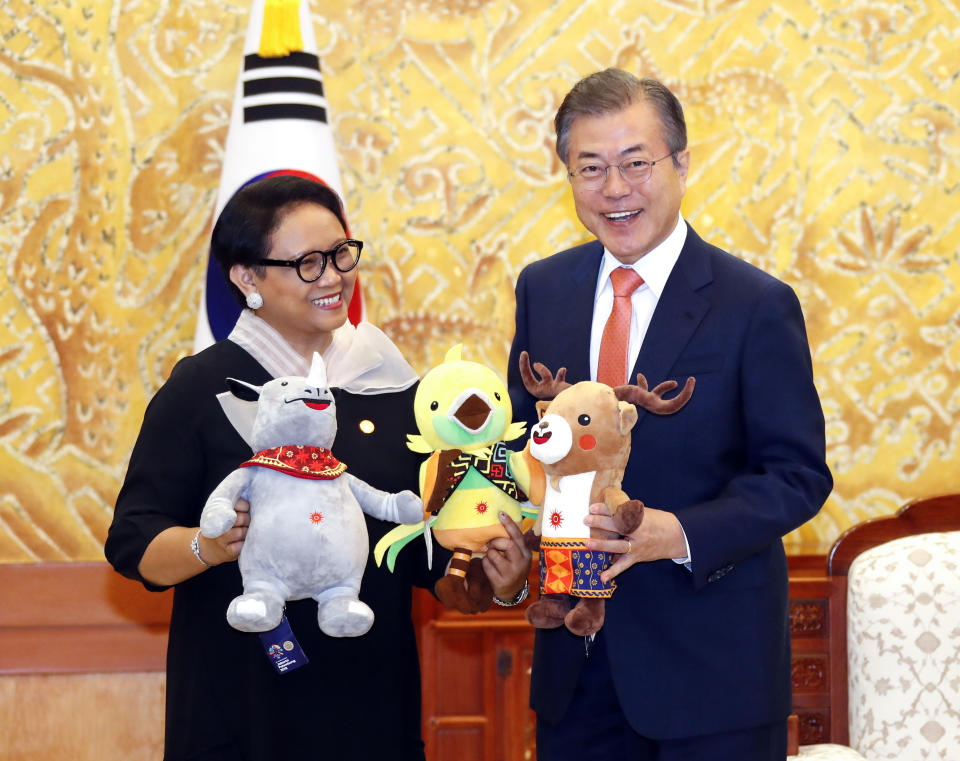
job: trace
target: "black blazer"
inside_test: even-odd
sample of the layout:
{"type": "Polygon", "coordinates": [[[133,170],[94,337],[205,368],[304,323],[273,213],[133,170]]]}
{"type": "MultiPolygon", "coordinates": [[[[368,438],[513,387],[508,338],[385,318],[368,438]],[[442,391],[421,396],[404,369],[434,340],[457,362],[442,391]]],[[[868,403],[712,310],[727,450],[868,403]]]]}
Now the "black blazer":
{"type": "MultiPolygon", "coordinates": [[[[633,432],[632,454],[623,483],[624,491],[650,506],[675,512],[691,545],[691,569],[667,560],[634,565],[618,577],[618,588],[608,603],[603,635],[607,638],[610,667],[620,702],[633,727],[644,736],[660,739],[710,734],[779,721],[791,712],[787,568],[781,537],[814,516],[830,493],[833,481],[825,461],[824,417],[812,377],[812,366],[801,308],[790,286],[704,241],[689,227],[684,246],[658,303],[631,377],[642,371],[652,387],[663,380],[697,378],[692,400],[678,414],[662,417],[642,411],[633,432]]],[[[594,294],[604,248],[596,240],[531,264],[520,273],[516,289],[516,328],[507,373],[516,419],[536,420],[534,401],[519,379],[518,358],[522,349],[554,371],[565,365],[571,382],[589,379],[589,346],[594,294]]],[[[584,656],[584,642],[563,628],[537,632],[530,703],[542,719],[556,721],[569,703],[584,656]]]]}

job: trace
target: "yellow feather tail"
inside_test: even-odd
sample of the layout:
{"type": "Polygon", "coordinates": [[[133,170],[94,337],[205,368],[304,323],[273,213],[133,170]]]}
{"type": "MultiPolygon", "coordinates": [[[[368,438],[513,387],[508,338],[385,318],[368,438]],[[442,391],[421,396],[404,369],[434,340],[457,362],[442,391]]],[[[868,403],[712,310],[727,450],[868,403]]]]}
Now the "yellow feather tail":
{"type": "Polygon", "coordinates": [[[401,524],[385,534],[377,543],[374,548],[374,555],[376,564],[380,567],[384,555],[390,547],[392,545],[403,540],[412,535],[417,534],[422,532],[424,528],[424,522],[414,524],[401,524]]]}

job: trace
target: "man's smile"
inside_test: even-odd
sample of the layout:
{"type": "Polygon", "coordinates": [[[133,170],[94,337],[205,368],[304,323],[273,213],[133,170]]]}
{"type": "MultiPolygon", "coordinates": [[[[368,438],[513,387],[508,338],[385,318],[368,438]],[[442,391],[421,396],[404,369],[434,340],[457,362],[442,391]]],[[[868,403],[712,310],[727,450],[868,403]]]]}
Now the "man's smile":
{"type": "Polygon", "coordinates": [[[603,217],[610,221],[616,222],[632,220],[642,213],[643,209],[638,210],[607,212],[602,214],[603,217]]]}

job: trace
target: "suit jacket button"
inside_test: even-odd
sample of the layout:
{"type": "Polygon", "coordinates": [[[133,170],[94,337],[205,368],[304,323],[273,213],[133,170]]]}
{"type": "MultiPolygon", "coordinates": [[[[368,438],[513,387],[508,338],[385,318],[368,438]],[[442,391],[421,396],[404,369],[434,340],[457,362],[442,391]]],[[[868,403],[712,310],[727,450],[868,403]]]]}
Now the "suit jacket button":
{"type": "Polygon", "coordinates": [[[707,582],[710,583],[717,581],[722,578],[726,575],[734,568],[734,564],[729,564],[716,570],[707,577],[707,582]]]}

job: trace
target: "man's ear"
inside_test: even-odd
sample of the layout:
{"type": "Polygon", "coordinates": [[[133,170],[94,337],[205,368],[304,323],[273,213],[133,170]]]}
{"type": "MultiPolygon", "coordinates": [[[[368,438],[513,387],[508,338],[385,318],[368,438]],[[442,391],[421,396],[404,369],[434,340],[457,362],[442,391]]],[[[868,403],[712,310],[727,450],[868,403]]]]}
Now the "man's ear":
{"type": "Polygon", "coordinates": [[[685,186],[688,176],[690,161],[690,153],[689,149],[685,149],[677,154],[676,170],[681,180],[685,186]]]}
{"type": "Polygon", "coordinates": [[[228,377],[226,380],[227,387],[231,394],[244,401],[257,402],[262,390],[262,386],[256,386],[240,380],[228,377]]]}

